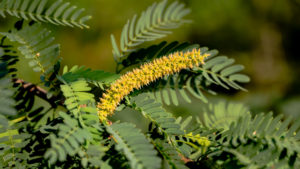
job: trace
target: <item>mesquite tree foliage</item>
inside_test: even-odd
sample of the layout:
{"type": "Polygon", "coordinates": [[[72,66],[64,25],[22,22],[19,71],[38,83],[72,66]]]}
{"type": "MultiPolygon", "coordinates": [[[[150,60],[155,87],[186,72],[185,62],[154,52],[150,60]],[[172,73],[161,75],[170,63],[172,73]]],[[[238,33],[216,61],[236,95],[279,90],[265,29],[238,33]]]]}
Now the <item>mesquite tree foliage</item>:
{"type": "Polygon", "coordinates": [[[54,38],[46,23],[65,26],[85,28],[89,27],[85,22],[92,17],[82,15],[83,9],[77,9],[68,2],[41,0],[1,0],[0,5],[0,16],[12,15],[21,19],[11,29],[0,33],[0,157],[0,168],[117,168],[150,169],[171,168],[175,169],[194,168],[300,168],[300,142],[300,120],[275,116],[271,113],[252,115],[244,104],[221,102],[213,104],[207,99],[206,94],[218,94],[212,90],[215,85],[228,89],[246,91],[242,84],[250,81],[249,77],[240,72],[245,68],[227,56],[218,56],[218,51],[186,42],[165,42],[142,48],[141,44],[163,38],[176,28],[189,21],[186,16],[191,11],[182,3],[163,0],[152,5],[139,15],[136,15],[125,24],[119,42],[111,34],[112,54],[117,64],[116,74],[99,70],[92,70],[83,66],[61,66],[60,45],[53,43],[54,38]],[[202,113],[203,117],[175,117],[172,113],[165,110],[164,105],[191,104],[191,100],[196,98],[207,105],[202,113]],[[149,128],[146,133],[131,123],[119,121],[112,121],[110,117],[117,111],[122,111],[126,108],[139,113],[149,122],[149,128]],[[33,71],[40,72],[41,78],[40,86],[25,81],[16,75],[15,64],[25,57],[33,71]],[[50,108],[37,105],[35,101],[37,97],[46,101],[50,108]]]}

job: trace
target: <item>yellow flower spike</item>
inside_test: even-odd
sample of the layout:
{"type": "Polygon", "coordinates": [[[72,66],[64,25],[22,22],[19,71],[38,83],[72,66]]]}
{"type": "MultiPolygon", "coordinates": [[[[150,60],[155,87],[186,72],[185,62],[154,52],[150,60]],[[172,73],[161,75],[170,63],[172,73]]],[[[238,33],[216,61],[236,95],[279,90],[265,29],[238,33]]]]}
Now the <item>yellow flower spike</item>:
{"type": "Polygon", "coordinates": [[[193,135],[193,133],[191,132],[187,134],[186,133],[186,137],[192,140],[193,141],[197,142],[198,144],[204,147],[207,147],[211,145],[211,142],[207,139],[209,138],[203,137],[201,137],[200,134],[193,135]]]}
{"type": "Polygon", "coordinates": [[[107,123],[107,117],[113,114],[116,108],[125,96],[129,94],[135,89],[139,89],[144,86],[154,81],[167,75],[174,74],[184,69],[191,68],[198,65],[199,63],[204,64],[204,59],[210,55],[208,54],[201,54],[200,49],[193,49],[192,51],[186,52],[176,52],[167,56],[164,56],[153,61],[148,63],[146,63],[139,68],[127,73],[122,76],[112,84],[110,88],[104,93],[97,106],[98,108],[98,115],[101,122],[107,123]]]}

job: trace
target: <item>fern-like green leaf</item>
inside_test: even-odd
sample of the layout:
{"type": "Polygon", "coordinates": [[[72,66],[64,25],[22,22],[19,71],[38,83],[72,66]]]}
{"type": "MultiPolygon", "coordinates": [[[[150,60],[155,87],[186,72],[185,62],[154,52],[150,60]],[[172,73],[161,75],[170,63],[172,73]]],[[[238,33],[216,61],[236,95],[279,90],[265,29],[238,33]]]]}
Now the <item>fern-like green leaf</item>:
{"type": "Polygon", "coordinates": [[[177,142],[176,147],[181,151],[179,152],[187,158],[193,160],[199,160],[200,157],[204,155],[207,151],[213,144],[210,140],[211,135],[213,135],[214,131],[210,131],[205,128],[198,122],[193,121],[192,116],[190,116],[183,120],[182,117],[178,117],[175,122],[181,125],[181,129],[184,130],[185,134],[175,138],[173,138],[173,139],[176,144],[177,142]]]}
{"type": "Polygon", "coordinates": [[[64,103],[76,118],[81,117],[81,111],[89,112],[92,113],[96,114],[97,111],[96,111],[94,95],[90,93],[88,93],[91,89],[86,81],[82,80],[79,80],[68,84],[62,85],[61,84],[61,89],[66,99],[64,103]]]}
{"type": "Polygon", "coordinates": [[[260,144],[258,145],[254,143],[252,143],[252,144],[240,146],[236,148],[224,148],[224,152],[234,155],[233,159],[237,159],[239,164],[243,165],[244,167],[242,168],[274,168],[278,169],[299,168],[300,166],[299,159],[300,161],[300,159],[297,153],[295,153],[291,156],[286,156],[286,154],[279,149],[275,147],[270,147],[266,148],[264,145],[260,144]]]}
{"type": "Polygon", "coordinates": [[[169,144],[163,142],[159,140],[155,140],[155,144],[154,142],[156,148],[165,161],[166,161],[165,166],[164,168],[181,169],[189,169],[187,168],[189,167],[185,166],[183,161],[174,147],[173,147],[169,144]]]}
{"type": "Polygon", "coordinates": [[[82,166],[87,167],[88,165],[94,167],[98,167],[102,168],[102,166],[107,165],[106,163],[101,160],[102,158],[105,154],[106,148],[98,144],[94,144],[96,145],[89,145],[88,150],[87,148],[86,154],[82,159],[83,162],[82,166]]]}
{"type": "Polygon", "coordinates": [[[9,124],[8,120],[4,116],[0,116],[0,122],[1,120],[0,129],[0,154],[1,160],[0,164],[2,165],[2,168],[19,168],[25,165],[26,161],[29,157],[29,155],[26,151],[20,151],[28,144],[29,140],[28,140],[31,136],[30,134],[26,133],[19,133],[18,130],[18,126],[9,124]],[[6,121],[6,124],[3,122],[6,121]]]}
{"type": "MultiPolygon", "coordinates": [[[[25,152],[21,152],[21,149],[25,147],[28,142],[27,138],[28,139],[31,135],[27,133],[19,133],[18,128],[22,126],[9,121],[7,117],[11,117],[17,114],[15,107],[16,104],[13,98],[14,92],[12,89],[12,84],[10,79],[6,77],[0,77],[0,108],[1,106],[0,113],[0,154],[1,160],[0,164],[3,166],[0,168],[18,168],[25,164],[29,154],[25,152]]],[[[6,63],[0,62],[0,75],[4,70],[7,74],[6,63]]]]}
{"type": "Polygon", "coordinates": [[[179,100],[182,99],[187,103],[191,103],[191,96],[193,96],[198,99],[202,100],[203,102],[207,103],[208,101],[206,97],[203,93],[202,90],[211,92],[209,90],[202,86],[203,79],[200,77],[187,75],[184,71],[179,74],[180,75],[175,75],[163,78],[160,82],[158,86],[159,86],[155,93],[155,97],[159,100],[160,100],[167,105],[173,104],[177,106],[178,104],[179,106],[179,100]]]}
{"type": "Polygon", "coordinates": [[[13,67],[18,61],[18,56],[16,56],[16,51],[13,50],[13,46],[9,45],[4,45],[5,37],[1,39],[2,43],[0,45],[0,78],[1,78],[7,75],[7,74],[11,74],[11,77],[15,77],[16,76],[15,73],[17,70],[17,69],[13,67]]]}
{"type": "Polygon", "coordinates": [[[240,103],[234,103],[230,102],[230,103],[223,102],[219,102],[214,104],[209,104],[208,106],[208,110],[206,110],[203,114],[203,121],[207,127],[228,130],[229,128],[231,123],[235,122],[241,117],[246,115],[250,113],[247,107],[244,105],[240,103]]]}
{"type": "MultiPolygon", "coordinates": [[[[14,107],[16,105],[15,100],[11,97],[14,95],[14,91],[12,89],[12,84],[10,79],[5,77],[3,78],[0,77],[0,108],[1,106],[0,113],[0,146],[1,168],[18,168],[22,166],[26,163],[26,159],[28,158],[28,153],[24,152],[21,152],[21,149],[25,147],[28,142],[28,139],[31,135],[27,133],[19,133],[18,128],[18,124],[14,124],[14,123],[9,121],[6,117],[8,116],[12,117],[12,116],[16,115],[17,111],[14,107]]],[[[3,70],[3,64],[6,64],[0,62],[0,75],[3,70]]],[[[4,66],[5,70],[6,70],[6,65],[4,66]]]]}
{"type": "Polygon", "coordinates": [[[204,78],[210,83],[216,84],[221,86],[226,89],[230,89],[230,87],[237,90],[242,90],[246,91],[247,90],[242,87],[237,83],[247,83],[251,80],[250,79],[249,77],[245,75],[240,73],[244,68],[244,66],[237,64],[238,65],[233,65],[235,61],[234,59],[226,57],[227,56],[217,56],[218,52],[214,50],[209,52],[207,48],[202,48],[201,52],[207,52],[211,54],[206,60],[204,65],[194,68],[194,71],[201,73],[204,78]]]}
{"type": "Polygon", "coordinates": [[[10,67],[17,62],[17,58],[12,51],[10,46],[6,46],[1,43],[0,46],[0,108],[1,106],[0,113],[0,168],[21,168],[27,164],[27,159],[29,158],[29,154],[25,151],[22,151],[28,143],[31,136],[29,133],[24,133],[18,130],[23,127],[24,127],[25,123],[16,123],[15,120],[9,121],[9,119],[15,119],[17,114],[16,106],[16,102],[14,99],[15,92],[12,87],[13,87],[12,81],[9,73],[15,72],[15,69],[10,67]]]}
{"type": "MultiPolygon", "coordinates": [[[[9,116],[15,115],[17,112],[14,107],[16,105],[15,100],[11,97],[14,95],[14,91],[10,88],[12,87],[11,80],[8,78],[1,78],[0,81],[0,107],[1,107],[0,111],[0,115],[9,116]]],[[[0,74],[1,72],[2,63],[0,63],[0,74]]]]}
{"type": "Polygon", "coordinates": [[[73,66],[69,71],[67,66],[66,68],[65,66],[63,74],[61,78],[66,82],[68,83],[73,82],[79,79],[84,79],[89,82],[95,82],[110,83],[119,78],[120,76],[116,74],[100,70],[96,70],[94,71],[88,68],[86,68],[83,66],[79,67],[77,66],[73,66]]]}
{"type": "Polygon", "coordinates": [[[61,25],[73,27],[75,26],[81,28],[88,28],[90,27],[84,23],[92,17],[90,16],[80,16],[85,9],[76,9],[76,6],[70,6],[70,3],[68,2],[63,3],[63,0],[57,0],[50,4],[48,0],[2,0],[0,3],[0,14],[2,17],[6,17],[6,13],[13,16],[27,20],[31,19],[38,22],[48,22],[57,25],[61,25]]]}
{"type": "Polygon", "coordinates": [[[62,124],[58,124],[58,135],[51,134],[50,133],[49,138],[51,142],[51,148],[47,150],[47,151],[44,156],[47,159],[49,159],[49,164],[53,164],[57,161],[65,161],[67,157],[67,155],[74,156],[74,155],[79,153],[80,155],[81,147],[84,142],[91,139],[91,136],[88,130],[85,128],[80,127],[78,121],[70,116],[63,112],[60,112],[59,115],[63,118],[63,122],[62,124]]]}
{"type": "Polygon", "coordinates": [[[166,112],[162,107],[161,103],[157,102],[152,94],[142,94],[137,97],[133,98],[133,102],[135,103],[135,107],[134,108],[139,111],[147,118],[157,125],[161,131],[162,132],[170,136],[173,135],[180,135],[185,133],[180,129],[180,125],[174,122],[176,121],[176,120],[171,113],[166,112]]]}
{"type": "MultiPolygon", "coordinates": [[[[220,131],[214,136],[211,139],[222,146],[224,150],[237,156],[244,164],[251,163],[257,159],[267,157],[266,154],[277,154],[276,158],[272,156],[270,159],[272,163],[283,158],[292,159],[295,154],[299,154],[300,150],[299,142],[300,140],[300,122],[296,121],[292,122],[292,118],[288,118],[282,121],[282,115],[275,117],[273,117],[272,113],[265,114],[261,113],[252,118],[250,112],[243,106],[236,104],[220,104],[210,108],[216,112],[212,113],[205,112],[204,119],[207,127],[217,129],[220,131]],[[249,146],[255,146],[250,149],[249,146]],[[235,149],[240,146],[242,148],[235,149]]],[[[264,163],[261,163],[263,165],[268,165],[264,163]]]]}
{"type": "Polygon", "coordinates": [[[290,136],[286,134],[289,131],[288,126],[292,119],[288,119],[281,122],[282,116],[278,116],[275,118],[272,117],[272,113],[268,113],[267,115],[261,114],[256,115],[254,119],[252,119],[250,114],[248,113],[240,117],[239,117],[237,121],[231,123],[228,129],[222,132],[222,136],[220,140],[224,145],[229,144],[238,145],[240,142],[245,143],[249,139],[266,139],[267,142],[272,145],[274,143],[282,149],[285,148],[292,152],[296,151],[298,152],[300,151],[300,147],[296,145],[297,140],[296,136],[297,132],[290,136]]]}
{"type": "MultiPolygon", "coordinates": [[[[102,135],[103,130],[99,125],[99,119],[97,113],[97,109],[95,103],[96,102],[93,94],[89,92],[91,91],[91,89],[88,85],[87,81],[83,80],[79,80],[72,82],[64,84],[66,85],[61,85],[61,89],[65,98],[66,98],[64,103],[67,107],[68,110],[79,120],[80,124],[86,128],[92,136],[92,140],[90,140],[90,143],[95,144],[99,144],[103,140],[102,135]]],[[[87,160],[91,160],[89,157],[87,160]]],[[[93,77],[90,78],[93,79],[93,77]]]]}
{"type": "Polygon", "coordinates": [[[137,18],[136,14],[131,20],[126,23],[124,27],[121,36],[120,43],[121,53],[117,46],[116,41],[113,35],[111,36],[113,48],[113,53],[117,62],[123,57],[127,55],[128,53],[136,50],[137,46],[147,41],[151,41],[162,38],[171,33],[170,29],[178,28],[182,24],[187,22],[187,20],[184,20],[183,17],[190,13],[190,9],[185,8],[185,5],[176,1],[171,4],[167,6],[167,0],[163,0],[163,1],[159,3],[155,3],[149,7],[146,11],[142,12],[141,17],[137,18]]]}
{"type": "Polygon", "coordinates": [[[35,24],[29,25],[24,26],[21,30],[13,29],[10,33],[1,32],[2,35],[7,36],[7,38],[14,42],[18,42],[20,45],[18,49],[26,58],[30,60],[29,64],[33,69],[34,71],[41,72],[44,74],[50,73],[53,69],[54,65],[57,61],[60,53],[60,48],[58,44],[52,44],[54,38],[50,36],[51,32],[41,26],[41,24],[35,24]]]}
{"type": "Polygon", "coordinates": [[[130,163],[131,168],[136,169],[144,168],[147,169],[157,169],[161,167],[161,159],[157,157],[157,153],[154,149],[153,147],[141,132],[140,130],[136,128],[133,124],[127,123],[122,123],[118,124],[116,123],[110,126],[107,126],[107,131],[113,136],[117,143],[116,149],[123,152],[125,156],[126,156],[130,163]]]}
{"type": "MultiPolygon", "coordinates": [[[[241,146],[237,148],[233,149],[225,148],[225,152],[228,152],[232,154],[238,159],[239,163],[245,166],[244,168],[273,168],[276,166],[276,168],[281,168],[280,165],[274,165],[275,164],[279,161],[285,161],[285,164],[289,164],[285,160],[287,159],[279,159],[278,157],[280,156],[280,152],[277,151],[276,148],[272,147],[264,150],[262,146],[252,145],[248,145],[250,146],[241,146]]],[[[286,168],[290,168],[292,166],[289,166],[285,165],[286,168]]]]}
{"type": "Polygon", "coordinates": [[[293,119],[289,118],[281,122],[282,116],[273,117],[271,112],[266,115],[258,114],[252,121],[250,115],[242,117],[235,123],[232,123],[228,131],[224,132],[223,137],[223,142],[225,138],[232,140],[232,144],[236,144],[238,141],[244,142],[246,137],[252,139],[258,138],[266,140],[269,145],[273,145],[277,147],[281,151],[286,149],[289,156],[295,153],[293,152],[300,153],[299,136],[300,135],[299,128],[299,121],[295,121],[289,128],[289,125],[293,119]]]}

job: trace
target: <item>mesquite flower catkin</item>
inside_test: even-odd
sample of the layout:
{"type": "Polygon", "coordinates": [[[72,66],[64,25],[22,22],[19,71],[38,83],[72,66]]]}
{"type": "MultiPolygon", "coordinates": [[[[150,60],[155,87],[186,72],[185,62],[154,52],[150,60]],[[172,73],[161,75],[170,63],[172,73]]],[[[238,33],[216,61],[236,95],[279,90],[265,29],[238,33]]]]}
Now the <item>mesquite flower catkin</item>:
{"type": "Polygon", "coordinates": [[[113,114],[116,108],[125,96],[129,94],[135,89],[139,89],[144,86],[156,80],[165,76],[177,73],[183,69],[192,68],[200,64],[204,64],[204,59],[210,55],[208,54],[201,54],[200,49],[196,49],[184,53],[182,52],[178,52],[156,59],[151,62],[147,63],[132,71],[126,73],[113,83],[112,83],[110,87],[103,95],[98,104],[98,115],[101,122],[106,121],[108,116],[113,114]]]}

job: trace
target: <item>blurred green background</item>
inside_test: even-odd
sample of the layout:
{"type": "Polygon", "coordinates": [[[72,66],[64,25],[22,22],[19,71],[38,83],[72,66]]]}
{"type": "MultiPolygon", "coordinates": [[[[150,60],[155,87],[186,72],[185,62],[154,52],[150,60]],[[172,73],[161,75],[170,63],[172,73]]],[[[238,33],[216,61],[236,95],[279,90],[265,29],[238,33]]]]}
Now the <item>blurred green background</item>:
{"type": "MultiPolygon", "coordinates": [[[[240,92],[228,91],[221,89],[216,89],[221,95],[210,97],[211,100],[222,98],[242,102],[249,106],[254,113],[270,111],[298,117],[300,113],[300,57],[299,53],[300,43],[300,0],[182,0],[193,12],[187,17],[193,20],[192,24],[183,25],[180,29],[175,30],[173,34],[162,40],[166,40],[170,42],[176,40],[183,42],[187,41],[209,47],[211,49],[218,49],[221,55],[226,55],[236,59],[237,62],[246,66],[245,73],[251,77],[251,82],[246,87],[250,92],[240,92]]],[[[62,48],[61,55],[63,59],[63,65],[84,65],[93,69],[102,69],[108,71],[114,72],[115,66],[111,51],[110,34],[114,34],[119,39],[122,27],[134,14],[138,14],[154,2],[154,0],[144,0],[140,1],[134,0],[78,0],[71,3],[86,9],[86,13],[92,15],[93,19],[88,22],[91,28],[82,30],[75,28],[50,26],[55,34],[57,43],[60,43],[62,48]]],[[[24,60],[19,64],[20,74],[27,81],[39,82],[39,74],[33,73],[24,60]]],[[[200,112],[202,106],[197,103],[200,101],[196,100],[191,104],[184,104],[180,107],[172,108],[179,114],[190,110],[194,113],[200,112]]],[[[0,31],[6,31],[13,26],[16,19],[8,17],[9,19],[0,18],[0,31]]]]}

